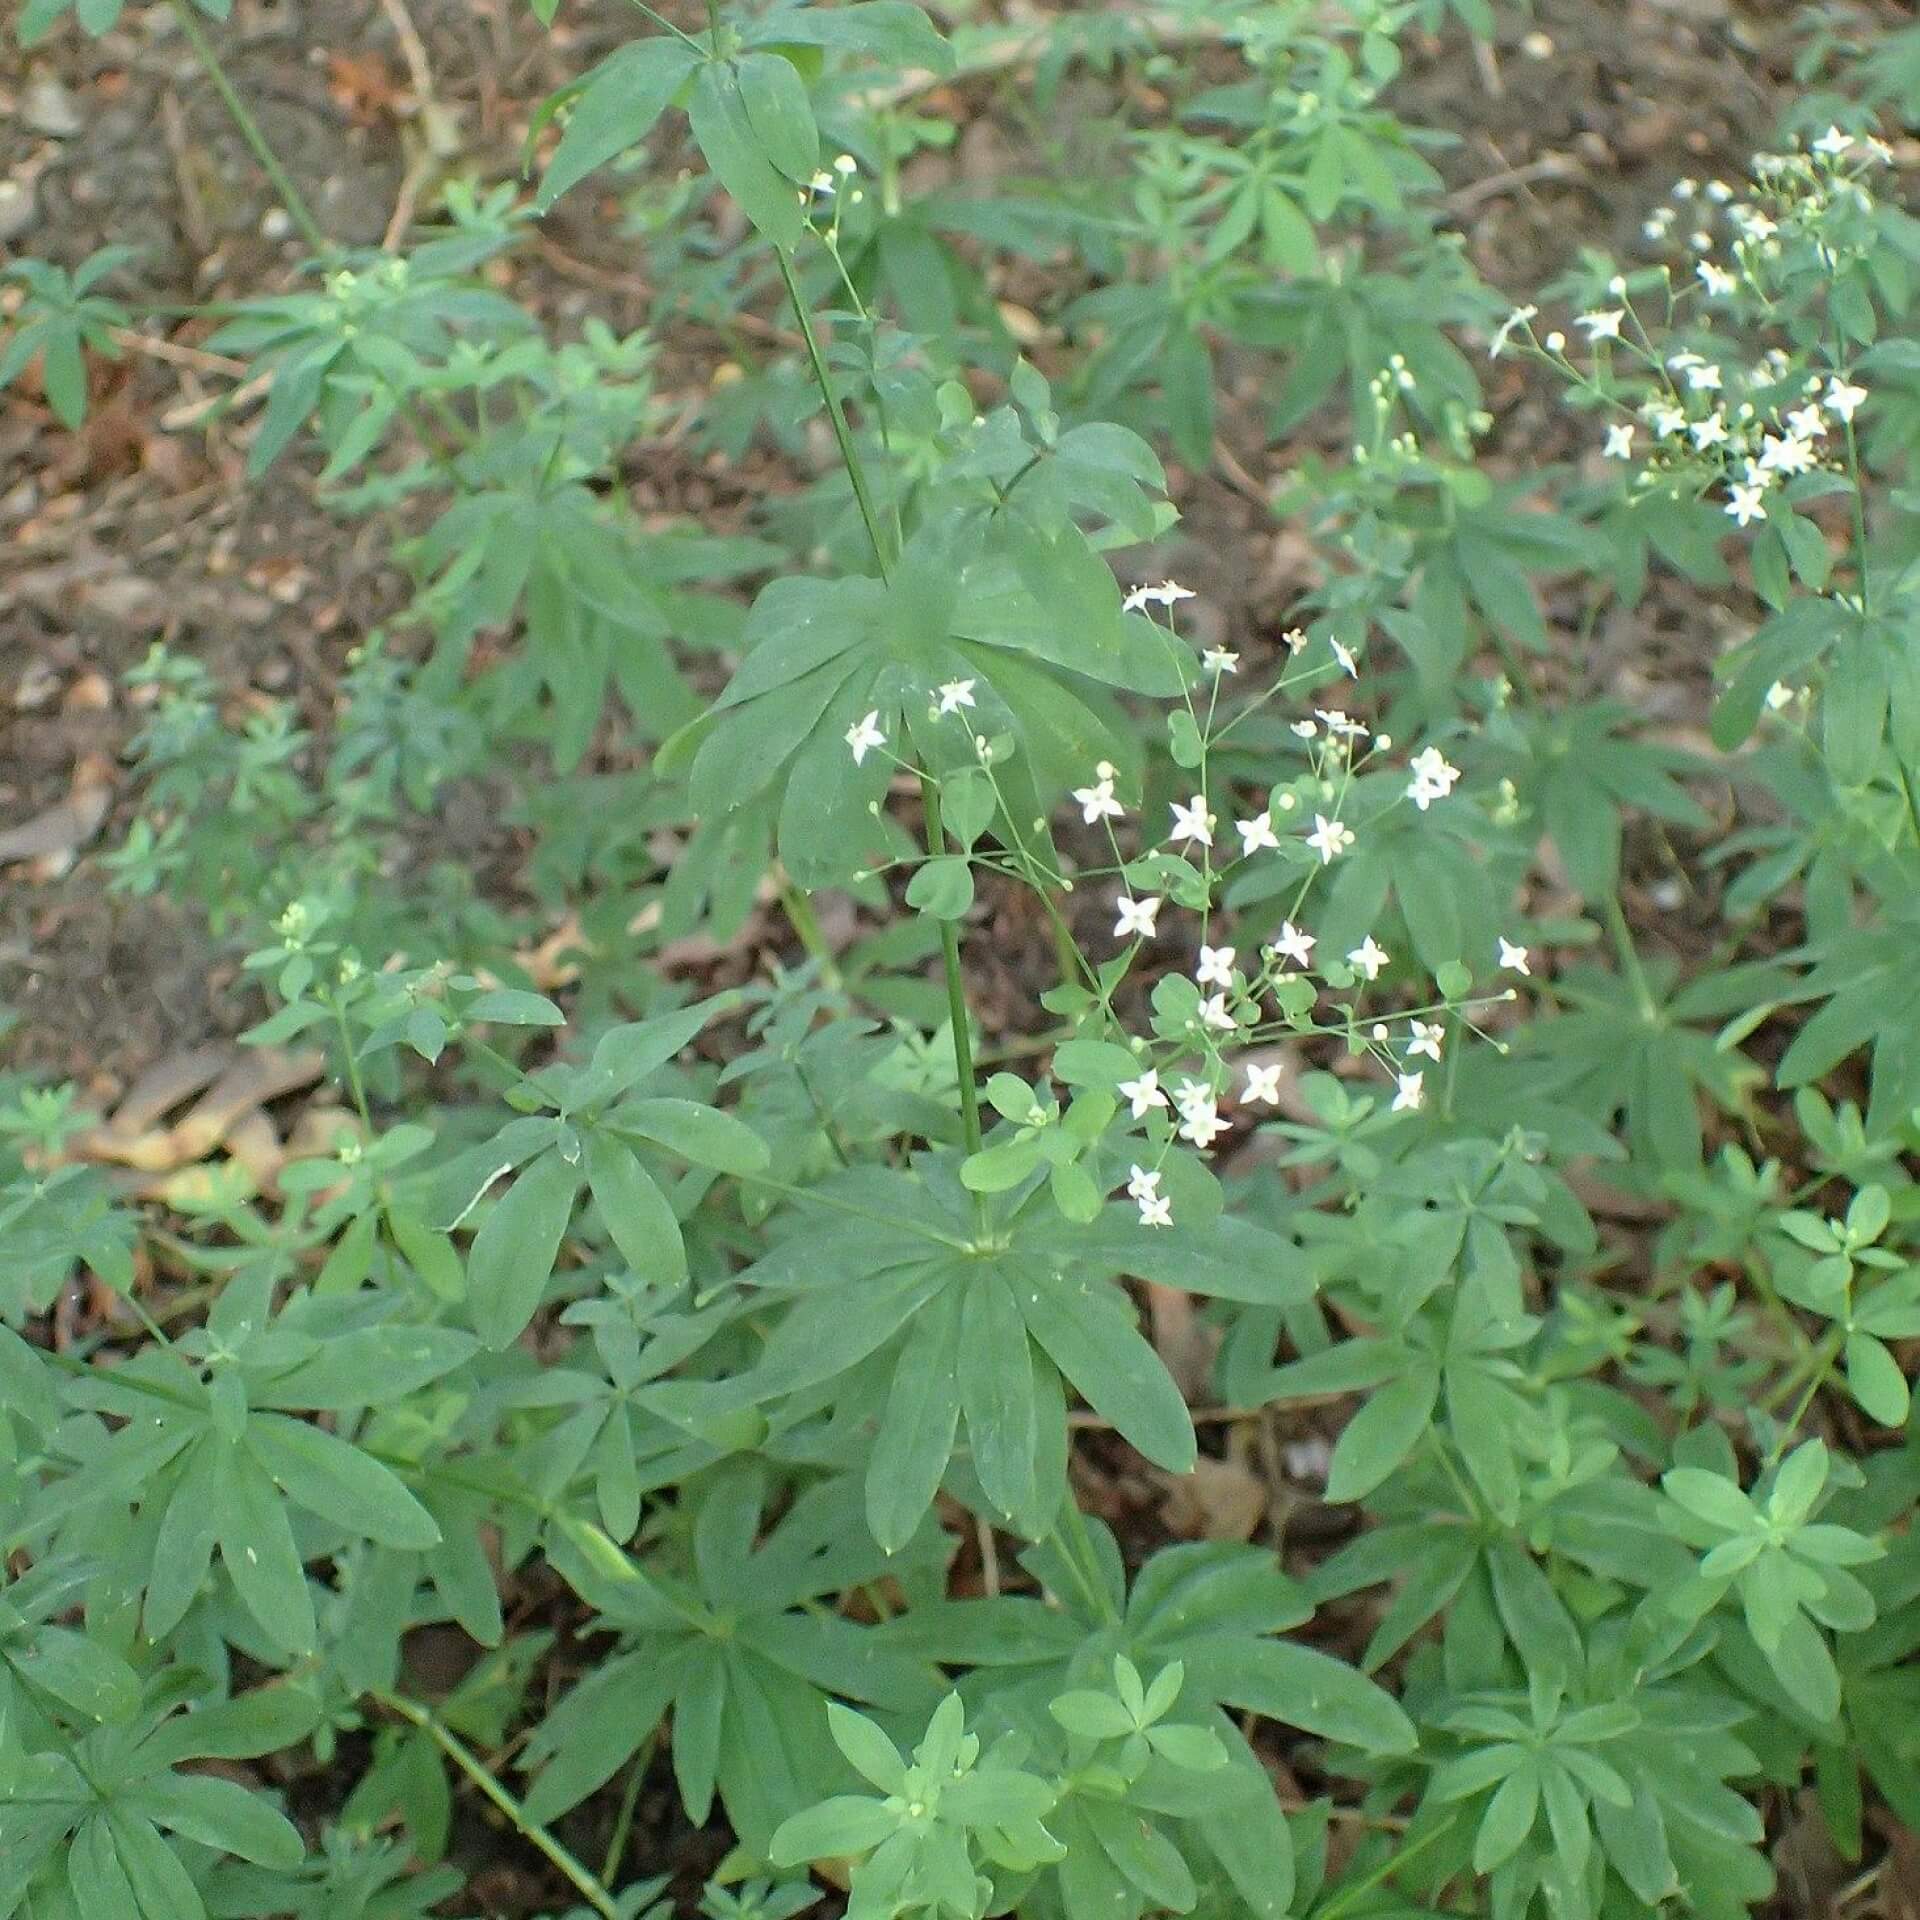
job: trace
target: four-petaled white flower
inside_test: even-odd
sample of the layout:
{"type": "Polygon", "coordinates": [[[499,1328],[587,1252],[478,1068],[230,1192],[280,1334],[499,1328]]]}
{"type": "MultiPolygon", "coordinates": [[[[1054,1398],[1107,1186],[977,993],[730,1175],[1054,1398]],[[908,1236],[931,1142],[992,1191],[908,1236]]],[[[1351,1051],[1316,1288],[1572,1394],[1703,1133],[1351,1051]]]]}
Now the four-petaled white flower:
{"type": "Polygon", "coordinates": [[[1205,649],[1202,656],[1202,664],[1206,671],[1215,675],[1238,672],[1239,656],[1236,651],[1218,647],[1205,649]]]}
{"type": "Polygon", "coordinates": [[[1729,436],[1724,415],[1717,410],[1689,424],[1687,431],[1697,449],[1704,450],[1711,446],[1725,443],[1729,436]]]}
{"type": "Polygon", "coordinates": [[[1173,1103],[1176,1110],[1183,1115],[1198,1105],[1212,1104],[1214,1097],[1213,1089],[1206,1083],[1186,1078],[1173,1091],[1173,1103]]]}
{"type": "Polygon", "coordinates": [[[1436,1062],[1441,1060],[1441,1045],[1444,1034],[1443,1025],[1415,1018],[1411,1021],[1412,1037],[1405,1049],[1408,1058],[1423,1055],[1436,1062]]]}
{"type": "Polygon", "coordinates": [[[1239,1099],[1242,1105],[1264,1104],[1271,1106],[1278,1105],[1280,1097],[1279,1087],[1282,1068],[1281,1064],[1263,1065],[1249,1062],[1246,1067],[1246,1082],[1239,1099]]]}
{"type": "Polygon", "coordinates": [[[1117,1092],[1129,1102],[1132,1118],[1139,1119],[1152,1109],[1163,1108],[1168,1104],[1166,1095],[1159,1087],[1157,1073],[1148,1068],[1136,1079],[1118,1084],[1117,1092]]]}
{"type": "Polygon", "coordinates": [[[1190,841],[1209,847],[1213,844],[1213,829],[1217,817],[1207,810],[1205,795],[1196,795],[1185,806],[1177,802],[1171,804],[1174,821],[1169,837],[1175,844],[1190,841]]]}
{"type": "Polygon", "coordinates": [[[1790,434],[1798,438],[1812,440],[1825,438],[1828,430],[1824,414],[1819,404],[1810,404],[1800,409],[1789,411],[1784,418],[1790,434]]]}
{"type": "Polygon", "coordinates": [[[1228,1123],[1220,1118],[1214,1096],[1210,1090],[1202,1089],[1199,1096],[1181,1108],[1182,1116],[1178,1132],[1195,1146],[1203,1150],[1210,1147],[1219,1134],[1228,1130],[1228,1123]]]}
{"type": "Polygon", "coordinates": [[[1140,1225],[1149,1228],[1165,1228],[1172,1226],[1171,1203],[1167,1197],[1156,1195],[1139,1197],[1138,1204],[1140,1225]]]}
{"type": "Polygon", "coordinates": [[[1816,455],[1811,441],[1796,434],[1781,436],[1765,434],[1759,464],[1762,470],[1791,475],[1810,471],[1816,463],[1816,455]]]}
{"type": "Polygon", "coordinates": [[[1232,984],[1232,971],[1237,949],[1231,946],[1213,947],[1203,943],[1200,948],[1195,977],[1199,984],[1230,988],[1232,984]]]}
{"type": "Polygon", "coordinates": [[[1356,658],[1352,651],[1337,639],[1329,639],[1330,648],[1338,664],[1348,677],[1358,679],[1358,667],[1356,658]]]}
{"type": "Polygon", "coordinates": [[[1812,151],[1830,158],[1837,158],[1848,152],[1856,143],[1854,137],[1846,133],[1836,125],[1830,125],[1826,132],[1812,143],[1812,151]]]}
{"type": "Polygon", "coordinates": [[[1409,762],[1413,779],[1405,792],[1420,811],[1425,812],[1435,800],[1447,798],[1461,776],[1459,769],[1448,762],[1438,748],[1428,747],[1409,762]]]}
{"type": "Polygon", "coordinates": [[[1360,946],[1348,952],[1346,960],[1370,982],[1377,979],[1381,971],[1388,963],[1390,956],[1369,934],[1360,946]]]}
{"type": "Polygon", "coordinates": [[[1632,459],[1635,428],[1633,422],[1610,424],[1607,429],[1603,457],[1626,461],[1632,459]]]}
{"type": "Polygon", "coordinates": [[[1131,938],[1152,939],[1156,937],[1156,915],[1162,903],[1160,897],[1137,899],[1130,896],[1121,896],[1116,903],[1117,917],[1114,932],[1116,938],[1131,938]]]}
{"type": "Polygon", "coordinates": [[[1695,271],[1709,297],[1724,298],[1730,296],[1735,290],[1737,282],[1734,275],[1711,260],[1704,259],[1697,262],[1695,271]]]}
{"type": "Polygon", "coordinates": [[[1272,825],[1271,810],[1266,810],[1253,817],[1235,823],[1235,830],[1241,840],[1243,858],[1263,849],[1274,850],[1278,848],[1279,842],[1272,825]]]}
{"type": "Polygon", "coordinates": [[[1314,709],[1315,713],[1330,735],[1355,740],[1366,737],[1368,730],[1366,724],[1337,709],[1314,709]]]}
{"type": "Polygon", "coordinates": [[[1290,730],[1296,737],[1304,740],[1316,738],[1319,730],[1314,720],[1303,718],[1290,724],[1290,730]]]}
{"type": "Polygon", "coordinates": [[[1423,1103],[1423,1071],[1416,1071],[1396,1075],[1396,1093],[1390,1110],[1394,1112],[1419,1110],[1423,1103]]]}
{"type": "Polygon", "coordinates": [[[1194,597],[1193,591],[1169,579],[1155,585],[1144,585],[1134,589],[1126,595],[1123,601],[1123,611],[1142,611],[1146,606],[1156,604],[1169,609],[1180,600],[1194,597]]]}
{"type": "Polygon", "coordinates": [[[1137,1201],[1143,1201],[1156,1195],[1162,1178],[1161,1170],[1144,1168],[1134,1163],[1130,1168],[1130,1175],[1126,1191],[1129,1197],[1137,1201]]]}
{"type": "Polygon", "coordinates": [[[875,708],[847,729],[844,737],[857,767],[862,764],[868,752],[885,744],[886,735],[878,726],[879,710],[875,708]]]}
{"type": "Polygon", "coordinates": [[[1578,316],[1575,323],[1585,331],[1590,344],[1605,339],[1619,339],[1625,315],[1624,309],[1595,310],[1578,316]]]}
{"type": "Polygon", "coordinates": [[[1111,762],[1101,761],[1096,768],[1096,784],[1072,791],[1072,797],[1081,805],[1083,821],[1090,825],[1104,818],[1123,817],[1124,809],[1115,796],[1114,784],[1116,770],[1111,762]]]}
{"type": "Polygon", "coordinates": [[[1529,949],[1523,945],[1515,945],[1501,935],[1498,939],[1498,965],[1502,968],[1517,972],[1525,976],[1530,976],[1529,949]]]}
{"type": "Polygon", "coordinates": [[[1199,1009],[1200,1023],[1209,1030],[1227,1032],[1235,1030],[1236,1022],[1227,1004],[1227,995],[1223,992],[1218,992],[1202,1000],[1199,1009]]]}
{"type": "Polygon", "coordinates": [[[1695,362],[1684,369],[1688,387],[1694,391],[1716,391],[1721,389],[1724,382],[1721,367],[1709,363],[1695,362]]]}
{"type": "Polygon", "coordinates": [[[1353,845],[1356,837],[1353,831],[1341,821],[1316,814],[1314,830],[1306,836],[1306,844],[1319,854],[1323,866],[1329,864],[1353,845]]]}
{"type": "Polygon", "coordinates": [[[1765,704],[1770,711],[1779,712],[1791,705],[1795,697],[1794,689],[1784,682],[1777,680],[1770,684],[1765,696],[1765,704]]]}
{"type": "Polygon", "coordinates": [[[1291,921],[1286,921],[1276,938],[1268,945],[1267,952],[1279,958],[1290,960],[1303,969],[1311,966],[1311,956],[1317,938],[1297,928],[1291,921]]]}
{"type": "Polygon", "coordinates": [[[1835,376],[1830,382],[1824,398],[1825,405],[1844,422],[1850,422],[1858,408],[1868,397],[1867,390],[1835,376]]]}
{"type": "Polygon", "coordinates": [[[1762,482],[1744,484],[1736,483],[1730,486],[1728,502],[1724,509],[1726,515],[1735,519],[1742,529],[1754,521],[1767,519],[1767,510],[1764,499],[1765,487],[1762,482]]]}
{"type": "Polygon", "coordinates": [[[943,683],[939,689],[938,713],[943,716],[954,714],[962,708],[973,708],[976,704],[973,692],[976,680],[970,678],[943,683]]]}

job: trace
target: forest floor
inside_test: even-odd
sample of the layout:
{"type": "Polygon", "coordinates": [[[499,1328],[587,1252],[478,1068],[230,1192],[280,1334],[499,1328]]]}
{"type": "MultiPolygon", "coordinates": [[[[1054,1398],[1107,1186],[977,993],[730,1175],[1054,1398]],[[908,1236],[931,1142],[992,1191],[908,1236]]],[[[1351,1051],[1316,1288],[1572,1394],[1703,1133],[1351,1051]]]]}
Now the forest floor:
{"type": "MultiPolygon", "coordinates": [[[[217,322],[195,307],[290,286],[299,250],[167,8],[149,5],[97,42],[67,27],[29,55],[0,43],[0,249],[73,265],[110,242],[142,248],[124,281],[140,313],[117,363],[97,366],[88,425],[68,434],[28,382],[0,395],[0,1031],[0,1063],[73,1080],[94,1109],[212,1079],[232,1037],[260,1013],[235,963],[190,909],[113,893],[98,855],[121,840],[140,800],[126,763],[144,712],[123,678],[156,640],[205,664],[234,712],[290,699],[305,726],[325,734],[345,658],[404,598],[379,522],[337,520],[317,500],[311,465],[284,458],[260,484],[243,472],[259,404],[214,408],[246,372],[204,347],[217,322]]],[[[1539,0],[1490,51],[1418,36],[1392,102],[1404,119],[1454,136],[1434,157],[1477,270],[1520,300],[1569,263],[1574,238],[1633,257],[1641,221],[1681,175],[1737,175],[1792,90],[1801,8],[1790,0],[1539,0]]],[[[529,118],[545,94],[626,34],[633,16],[613,0],[567,8],[550,35],[517,0],[240,0],[218,43],[327,232],[349,246],[392,244],[451,172],[510,178],[529,118]]],[[[1313,442],[1268,444],[1256,403],[1235,412],[1230,379],[1214,470],[1171,475],[1183,522],[1172,559],[1228,635],[1273,638],[1305,579],[1302,540],[1264,502],[1313,442]]],[[[1697,734],[1726,613],[1706,600],[1659,588],[1628,614],[1609,606],[1580,650],[1590,610],[1574,587],[1548,603],[1570,687],[1619,698],[1681,740],[1697,734]]],[[[1178,1534],[1270,1527],[1289,1480],[1312,1480],[1311,1436],[1229,1429],[1184,1490],[1090,1435],[1081,1460],[1083,1500],[1122,1527],[1178,1534]]],[[[564,333],[597,316],[622,333],[655,317],[612,188],[572,194],[508,262],[513,294],[564,333]]],[[[625,476],[643,510],[741,531],[783,473],[770,455],[736,467],[668,445],[635,449],[625,476]]],[[[1524,369],[1503,364],[1488,373],[1496,462],[1587,458],[1562,411],[1524,369]]],[[[1019,162],[1018,69],[928,99],[963,126],[949,163],[979,178],[1019,162]]],[[[432,822],[440,853],[471,861],[502,908],[524,914],[523,844],[493,811],[454,801],[432,822]]],[[[1691,871],[1676,914],[1672,847],[1640,848],[1628,902],[1637,923],[1671,940],[1712,922],[1712,879],[1691,871]]],[[[1809,1822],[1782,1825],[1782,1913],[1828,1913],[1840,1870],[1809,1822]]],[[[662,337],[659,378],[670,399],[695,410],[738,343],[677,326],[662,337]]],[[[713,1837],[678,1834],[670,1790],[649,1786],[636,1830],[662,1863],[696,1879],[715,1859],[713,1837]]],[[[498,1847],[488,1910],[520,1913],[551,1896],[522,1855],[498,1847]]],[[[1018,975],[1019,945],[983,940],[979,1002],[993,1018],[993,967],[1018,975]]],[[[752,973],[781,929],[757,918],[722,972],[752,973]]],[[[1326,1510],[1307,1500],[1285,1522],[1299,1539],[1326,1510]]],[[[437,1649],[429,1636],[416,1649],[427,1692],[437,1649]]],[[[611,737],[596,750],[613,770],[631,751],[611,737]]],[[[1920,1854],[1892,1882],[1920,1890],[1920,1854]]]]}

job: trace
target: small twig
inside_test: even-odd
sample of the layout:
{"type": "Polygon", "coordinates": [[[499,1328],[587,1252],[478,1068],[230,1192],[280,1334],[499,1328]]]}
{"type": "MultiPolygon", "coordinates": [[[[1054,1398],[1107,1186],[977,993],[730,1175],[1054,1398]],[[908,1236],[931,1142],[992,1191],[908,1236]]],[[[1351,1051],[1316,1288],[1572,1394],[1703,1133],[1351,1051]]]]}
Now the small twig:
{"type": "Polygon", "coordinates": [[[249,370],[249,363],[200,349],[181,345],[165,338],[148,335],[130,328],[115,328],[112,336],[116,345],[127,351],[197,372],[219,374],[237,378],[245,376],[249,370]]]}
{"type": "Polygon", "coordinates": [[[163,431],[175,432],[196,427],[216,412],[225,415],[237,413],[265,395],[273,382],[273,371],[269,368],[228,392],[185,404],[162,415],[158,423],[163,431]]]}
{"type": "Polygon", "coordinates": [[[1577,161],[1566,155],[1549,153],[1535,160],[1474,181],[1450,194],[1445,202],[1451,211],[1462,212],[1514,188],[1545,180],[1566,180],[1580,177],[1584,171],[1577,161]]]}
{"type": "Polygon", "coordinates": [[[433,78],[425,46],[402,0],[380,0],[380,5],[396,35],[408,72],[418,111],[424,114],[434,98],[433,78]]]}

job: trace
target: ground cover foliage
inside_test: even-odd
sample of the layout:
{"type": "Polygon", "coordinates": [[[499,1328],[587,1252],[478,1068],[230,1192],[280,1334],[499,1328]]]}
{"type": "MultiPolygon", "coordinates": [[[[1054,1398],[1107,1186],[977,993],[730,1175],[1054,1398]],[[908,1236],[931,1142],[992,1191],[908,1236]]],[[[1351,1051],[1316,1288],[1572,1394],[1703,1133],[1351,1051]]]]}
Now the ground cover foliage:
{"type": "MultiPolygon", "coordinates": [[[[279,176],[313,263],[294,287],[231,303],[210,346],[269,383],[250,463],[309,462],[333,511],[380,528],[412,589],[401,619],[360,643],[323,739],[271,708],[237,725],[200,662],[158,648],[142,667],[144,815],[110,858],[119,886],[189,900],[247,956],[261,1049],[322,1046],[345,1106],[332,1134],[261,1190],[237,1173],[146,1210],[66,1148],[88,1122],[74,1089],[7,1081],[0,1177],[0,1917],[480,1914],[475,1809],[563,1911],[649,1915],[669,1896],[640,1797],[651,1779],[720,1842],[709,1920],[782,1920],[824,1901],[859,1915],[1735,1916],[1769,1910],[1781,1810],[1811,1806],[1863,1912],[1920,1809],[1920,1559],[1909,1381],[1920,1332],[1920,1004],[1912,960],[1920,886],[1920,351],[1907,320],[1920,231],[1901,206],[1920,37],[1809,31],[1805,89],[1739,178],[1676,181],[1629,258],[1592,250],[1548,288],[1486,286],[1446,222],[1426,129],[1394,111],[1405,33],[1493,34],[1481,0],[1114,7],[1007,31],[891,1],[715,5],[631,14],[632,37],[547,103],[528,134],[524,184],[459,184],[404,251],[343,253],[279,176]],[[642,519],[618,482],[623,451],[664,430],[653,339],[550,334],[488,275],[560,197],[609,178],[646,201],[648,266],[683,312],[757,324],[695,430],[722,454],[771,443],[800,476],[748,536],[642,519]],[[1332,417],[1347,453],[1305,463],[1271,502],[1317,563],[1286,628],[1228,647],[1167,569],[1167,469],[1216,461],[1216,395],[1249,370],[1271,435],[1332,417]],[[1140,1538],[1089,1510],[1089,1448],[1192,1471],[1237,1419],[1318,1410],[1334,1437],[1316,1500],[1353,1513],[1341,1542],[1140,1538]],[[1571,577],[1629,612],[1663,578],[1723,611],[1710,738],[1683,749],[1626,708],[1569,695],[1538,586],[1571,577]],[[567,984],[543,986],[474,897],[391,885],[402,845],[453,782],[517,785],[540,852],[589,898],[567,984]],[[1043,109],[1081,71],[1124,80],[1104,172],[921,190],[912,159],[951,140],[936,86],[1012,66],[1043,109]],[[1637,937],[1620,905],[1624,839],[1656,829],[1726,882],[1711,948],[1686,961],[1637,937]],[[1490,473],[1483,381],[1506,356],[1536,362],[1573,410],[1588,458],[1490,473]],[[629,936],[725,944],[763,906],[786,917],[787,961],[722,994],[693,995],[629,936]],[[1046,933],[1015,1041],[982,1051],[977,956],[1015,909],[1046,933]],[[1012,262],[1071,348],[1042,373],[994,289],[1012,262]],[[54,1339],[50,1310],[81,1272],[113,1297],[83,1338],[54,1339]],[[466,1647],[458,1680],[430,1698],[407,1653],[428,1632],[466,1647]],[[610,724],[651,748],[615,785],[580,770],[610,724]],[[1633,1260],[1595,1224],[1604,1200],[1660,1222],[1633,1260]],[[151,1286],[150,1245],[193,1285],[151,1286]]],[[[128,319],[113,249],[72,270],[23,261],[0,366],[72,425],[128,319]]],[[[118,5],[32,0],[21,35],[107,32],[118,5]]]]}

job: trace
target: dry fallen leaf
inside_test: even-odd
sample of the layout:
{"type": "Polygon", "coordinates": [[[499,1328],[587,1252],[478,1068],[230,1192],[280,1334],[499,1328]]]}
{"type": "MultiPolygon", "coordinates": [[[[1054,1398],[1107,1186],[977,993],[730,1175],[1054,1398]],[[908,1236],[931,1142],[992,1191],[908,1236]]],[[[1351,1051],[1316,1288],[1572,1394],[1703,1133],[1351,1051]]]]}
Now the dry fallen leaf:
{"type": "Polygon", "coordinates": [[[70,869],[80,850],[95,836],[104,820],[112,800],[112,763],[98,753],[87,753],[77,761],[68,798],[19,826],[0,834],[0,867],[31,861],[33,878],[43,881],[58,878],[70,869]]]}

